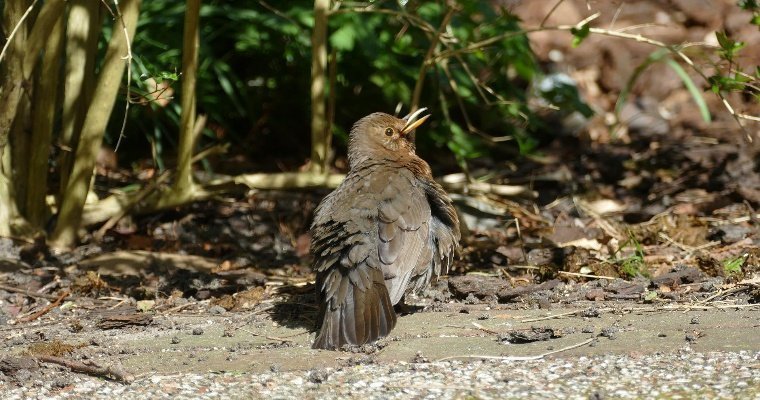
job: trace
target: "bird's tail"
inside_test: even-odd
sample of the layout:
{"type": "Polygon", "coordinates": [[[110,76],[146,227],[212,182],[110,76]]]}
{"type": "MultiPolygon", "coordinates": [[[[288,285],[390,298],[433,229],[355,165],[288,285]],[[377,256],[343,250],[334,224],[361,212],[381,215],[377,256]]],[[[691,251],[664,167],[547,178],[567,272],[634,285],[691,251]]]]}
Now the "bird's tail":
{"type": "Polygon", "coordinates": [[[336,268],[320,273],[317,280],[320,308],[317,320],[319,331],[312,348],[327,349],[338,349],[345,344],[360,345],[373,342],[389,334],[396,324],[396,315],[381,271],[364,266],[365,271],[347,271],[336,268]],[[365,279],[359,278],[360,273],[365,279]]]}

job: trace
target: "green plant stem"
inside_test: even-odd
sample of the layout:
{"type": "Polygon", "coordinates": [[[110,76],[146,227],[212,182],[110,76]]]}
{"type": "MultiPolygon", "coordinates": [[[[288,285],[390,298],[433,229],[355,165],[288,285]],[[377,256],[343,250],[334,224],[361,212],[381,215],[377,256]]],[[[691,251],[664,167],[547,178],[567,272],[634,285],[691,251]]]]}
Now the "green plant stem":
{"type": "MultiPolygon", "coordinates": [[[[648,44],[662,48],[667,50],[682,60],[704,80],[708,82],[708,78],[702,70],[694,64],[693,60],[681,51],[684,47],[688,47],[691,43],[676,45],[672,45],[636,34],[631,34],[625,32],[591,27],[588,32],[596,34],[626,39],[648,44]]],[[[494,36],[459,49],[449,50],[437,54],[434,59],[448,58],[460,54],[470,53],[491,45],[510,37],[536,32],[556,30],[561,31],[569,31],[578,27],[575,25],[559,25],[557,26],[547,26],[514,31],[494,36]]],[[[736,113],[722,93],[715,93],[721,100],[724,106],[743,132],[748,142],[754,142],[752,134],[746,128],[742,122],[743,115],[736,113]]]]}
{"type": "Polygon", "coordinates": [[[427,53],[422,63],[421,63],[410,106],[410,112],[413,112],[418,109],[426,74],[428,69],[433,64],[429,61],[432,61],[436,50],[440,41],[441,35],[448,25],[456,9],[455,7],[449,6],[436,32],[432,35],[427,53]]]}

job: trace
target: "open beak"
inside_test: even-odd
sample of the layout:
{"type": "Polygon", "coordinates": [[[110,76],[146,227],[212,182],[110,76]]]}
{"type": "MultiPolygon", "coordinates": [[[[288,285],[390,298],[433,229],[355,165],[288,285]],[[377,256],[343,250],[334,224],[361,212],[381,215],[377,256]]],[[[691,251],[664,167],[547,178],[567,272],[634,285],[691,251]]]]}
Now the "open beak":
{"type": "Polygon", "coordinates": [[[414,112],[404,117],[403,120],[407,122],[400,134],[407,134],[413,131],[427,120],[430,116],[430,114],[424,116],[420,118],[418,117],[428,109],[426,108],[420,108],[414,112]]]}

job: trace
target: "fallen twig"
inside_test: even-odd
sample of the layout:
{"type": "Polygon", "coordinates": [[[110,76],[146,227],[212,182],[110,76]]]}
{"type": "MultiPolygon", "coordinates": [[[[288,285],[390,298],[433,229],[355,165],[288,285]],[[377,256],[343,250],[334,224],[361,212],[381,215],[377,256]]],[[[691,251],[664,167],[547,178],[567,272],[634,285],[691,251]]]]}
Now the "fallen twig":
{"type": "Polygon", "coordinates": [[[264,335],[256,333],[242,327],[241,327],[235,329],[238,329],[257,337],[263,337],[269,340],[272,340],[281,342],[285,343],[286,342],[293,342],[293,340],[291,339],[280,337],[268,335],[264,335]]]}
{"type": "Polygon", "coordinates": [[[40,293],[33,291],[28,290],[2,284],[0,284],[0,290],[2,290],[10,292],[23,294],[30,297],[41,298],[52,300],[57,300],[58,296],[48,294],[40,293]]]}
{"type": "MultiPolygon", "coordinates": [[[[581,309],[583,310],[578,310],[557,314],[547,316],[528,319],[520,320],[520,322],[524,323],[531,322],[535,322],[566,317],[569,316],[573,316],[577,314],[583,313],[587,309],[581,309]]],[[[599,312],[604,312],[614,310],[611,308],[604,308],[602,309],[595,309],[599,312]]]]}
{"type": "Polygon", "coordinates": [[[164,315],[183,310],[184,309],[193,306],[197,305],[197,303],[193,302],[190,302],[176,306],[173,307],[162,312],[164,315]]]}
{"type": "Polygon", "coordinates": [[[533,356],[499,356],[477,355],[466,355],[445,357],[440,359],[437,359],[436,362],[458,359],[465,358],[487,359],[505,361],[529,361],[538,360],[550,355],[562,352],[583,346],[592,342],[595,338],[591,338],[582,342],[569,346],[537,355],[533,356]]]}
{"type": "Polygon", "coordinates": [[[480,193],[490,193],[502,196],[520,197],[533,198],[537,198],[537,193],[529,187],[517,185],[494,184],[485,182],[469,182],[463,174],[452,174],[442,177],[439,181],[448,192],[454,192],[467,193],[471,192],[480,193]]]}
{"type": "MultiPolygon", "coordinates": [[[[103,224],[93,235],[93,236],[99,243],[103,238],[106,232],[112,228],[131,210],[138,204],[143,201],[163,184],[170,177],[167,170],[156,179],[150,182],[127,203],[114,215],[103,224]]],[[[121,135],[119,139],[121,141],[121,135]]]]}
{"type": "Polygon", "coordinates": [[[592,274],[577,273],[564,271],[560,271],[557,273],[564,275],[582,277],[598,279],[602,279],[615,280],[619,278],[607,276],[592,275],[592,274]]]}
{"type": "Polygon", "coordinates": [[[125,383],[130,383],[134,380],[134,376],[124,371],[120,368],[108,367],[102,367],[89,360],[87,364],[82,362],[46,355],[36,356],[36,359],[42,362],[52,363],[64,366],[75,372],[79,372],[95,376],[109,378],[125,383]]]}
{"type": "Polygon", "coordinates": [[[70,291],[66,290],[53,302],[49,304],[41,310],[40,310],[29,316],[16,320],[16,322],[28,322],[34,320],[47,313],[54,308],[60,305],[63,300],[70,295],[70,291]]]}
{"type": "Polygon", "coordinates": [[[478,323],[474,322],[471,324],[480,330],[481,330],[487,333],[497,335],[500,333],[490,329],[489,329],[478,323]]]}
{"type": "Polygon", "coordinates": [[[729,295],[746,290],[747,287],[738,286],[725,290],[720,290],[716,293],[696,303],[700,305],[707,303],[716,298],[729,295]]]}

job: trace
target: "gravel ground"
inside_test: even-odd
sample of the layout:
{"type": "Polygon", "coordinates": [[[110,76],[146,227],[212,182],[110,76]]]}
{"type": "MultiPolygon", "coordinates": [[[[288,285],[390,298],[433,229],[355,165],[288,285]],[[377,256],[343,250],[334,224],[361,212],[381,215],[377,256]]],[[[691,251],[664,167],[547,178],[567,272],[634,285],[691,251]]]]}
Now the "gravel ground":
{"type": "Polygon", "coordinates": [[[697,398],[760,399],[760,352],[730,352],[696,353],[687,349],[675,353],[643,355],[613,355],[554,359],[524,362],[484,361],[452,361],[427,363],[361,364],[343,368],[288,372],[275,371],[261,374],[221,373],[169,375],[138,378],[134,383],[127,385],[81,375],[72,375],[63,381],[59,379],[51,382],[29,382],[26,387],[0,386],[0,393],[4,399],[71,399],[75,398],[104,399],[120,398],[127,399],[161,398],[186,399],[248,398],[299,399],[327,398],[388,399],[428,398],[432,399],[542,398],[552,399],[655,398],[697,398]]]}

